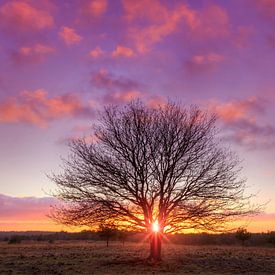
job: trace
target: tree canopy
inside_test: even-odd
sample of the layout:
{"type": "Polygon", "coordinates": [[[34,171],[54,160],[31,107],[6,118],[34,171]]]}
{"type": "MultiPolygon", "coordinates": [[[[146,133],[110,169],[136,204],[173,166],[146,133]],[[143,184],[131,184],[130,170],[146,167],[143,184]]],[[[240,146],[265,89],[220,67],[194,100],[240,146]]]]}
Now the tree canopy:
{"type": "Polygon", "coordinates": [[[63,171],[51,177],[58,186],[56,196],[67,204],[62,207],[56,208],[51,217],[66,224],[96,226],[108,222],[120,227],[135,230],[150,229],[153,222],[157,221],[162,232],[181,232],[185,229],[189,228],[213,230],[221,229],[226,221],[234,217],[250,213],[248,197],[244,197],[245,181],[239,178],[240,167],[238,158],[229,149],[222,147],[217,135],[216,120],[215,115],[205,112],[194,106],[183,108],[176,104],[170,103],[163,107],[153,108],[148,107],[139,101],[135,101],[123,107],[114,106],[105,108],[97,124],[93,126],[91,134],[95,136],[95,142],[89,143],[83,139],[73,140],[70,144],[71,153],[68,159],[64,160],[63,171]]]}

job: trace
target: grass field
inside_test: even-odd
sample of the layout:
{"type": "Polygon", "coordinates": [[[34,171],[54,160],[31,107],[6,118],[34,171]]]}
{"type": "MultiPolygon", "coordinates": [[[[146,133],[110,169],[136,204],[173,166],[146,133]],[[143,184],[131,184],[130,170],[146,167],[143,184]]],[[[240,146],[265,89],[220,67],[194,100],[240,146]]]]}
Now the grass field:
{"type": "Polygon", "coordinates": [[[158,264],[150,264],[145,260],[148,253],[147,244],[126,243],[124,247],[119,243],[111,243],[108,249],[104,242],[64,241],[51,244],[39,242],[27,242],[19,244],[14,244],[0,243],[0,274],[92,274],[197,274],[275,274],[275,249],[271,248],[223,246],[190,246],[166,244],[163,248],[163,262],[158,264]]]}

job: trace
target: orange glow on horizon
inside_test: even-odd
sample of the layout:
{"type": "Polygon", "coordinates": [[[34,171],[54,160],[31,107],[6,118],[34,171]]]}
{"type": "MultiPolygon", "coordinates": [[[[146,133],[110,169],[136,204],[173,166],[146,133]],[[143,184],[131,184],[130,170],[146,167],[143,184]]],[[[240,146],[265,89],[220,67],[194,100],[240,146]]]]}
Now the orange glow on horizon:
{"type": "MultiPolygon", "coordinates": [[[[16,211],[13,215],[5,216],[0,217],[0,231],[60,231],[77,232],[81,231],[85,229],[89,230],[90,228],[83,226],[76,227],[72,226],[67,226],[59,224],[53,221],[44,214],[45,210],[46,209],[42,208],[41,213],[32,213],[32,209],[27,209],[17,214],[16,211]]],[[[239,227],[243,227],[247,229],[250,233],[258,233],[270,231],[275,231],[275,223],[274,214],[270,213],[269,214],[261,214],[257,216],[246,219],[245,218],[237,220],[228,224],[228,229],[233,229],[233,231],[239,227]]],[[[151,232],[156,233],[160,231],[159,225],[157,220],[151,223],[151,232]]],[[[186,229],[183,233],[199,233],[203,231],[197,231],[193,229],[186,229]]]]}

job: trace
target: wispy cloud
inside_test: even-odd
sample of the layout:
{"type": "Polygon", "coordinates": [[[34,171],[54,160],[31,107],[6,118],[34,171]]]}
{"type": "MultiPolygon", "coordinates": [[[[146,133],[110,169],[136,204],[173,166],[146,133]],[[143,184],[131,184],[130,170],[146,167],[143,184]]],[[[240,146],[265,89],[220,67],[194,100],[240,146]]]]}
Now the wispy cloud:
{"type": "Polygon", "coordinates": [[[131,91],[114,92],[106,94],[103,98],[104,105],[105,104],[115,104],[126,103],[128,102],[142,97],[143,95],[140,91],[134,90],[129,90],[131,91]]]}
{"type": "Polygon", "coordinates": [[[190,39],[197,41],[206,41],[209,39],[221,39],[228,38],[233,35],[230,24],[230,20],[226,9],[218,5],[209,4],[200,9],[194,9],[185,3],[181,3],[176,5],[167,5],[167,3],[156,0],[146,0],[138,1],[124,0],[123,5],[125,12],[125,17],[129,24],[128,35],[130,39],[134,42],[136,48],[139,53],[148,53],[152,49],[154,45],[163,41],[169,36],[175,33],[181,33],[186,39],[190,39]]]}
{"type": "Polygon", "coordinates": [[[40,63],[44,61],[47,56],[55,52],[54,48],[46,44],[38,43],[37,43],[33,45],[23,46],[18,49],[11,54],[12,61],[17,64],[40,63]]]}
{"type": "Polygon", "coordinates": [[[266,149],[270,147],[275,145],[274,139],[275,137],[275,126],[271,124],[266,123],[266,124],[262,122],[262,117],[265,112],[266,105],[268,104],[267,101],[262,98],[256,96],[241,100],[236,100],[229,102],[221,103],[223,102],[214,101],[210,102],[209,105],[210,109],[216,113],[222,122],[224,126],[226,131],[224,135],[225,139],[238,144],[244,146],[249,149],[266,149]]]}
{"type": "Polygon", "coordinates": [[[63,40],[65,44],[69,46],[72,45],[80,43],[83,38],[78,34],[77,33],[75,29],[65,26],[64,26],[60,29],[59,33],[59,37],[63,40]]]}
{"type": "Polygon", "coordinates": [[[194,29],[193,30],[192,35],[196,37],[198,39],[203,39],[216,38],[220,39],[225,37],[229,37],[231,33],[230,26],[230,20],[227,11],[222,7],[218,5],[210,4],[203,8],[199,13],[197,17],[197,23],[194,29]]]}
{"type": "Polygon", "coordinates": [[[91,84],[96,87],[98,88],[102,88],[107,90],[118,91],[122,91],[137,90],[141,87],[140,83],[127,77],[119,76],[117,76],[109,72],[105,69],[102,69],[92,74],[91,79],[91,84]]]}
{"type": "Polygon", "coordinates": [[[200,54],[192,56],[192,58],[186,61],[184,66],[186,70],[188,73],[196,75],[197,74],[210,72],[216,69],[220,63],[224,61],[225,60],[225,56],[220,54],[214,53],[210,53],[206,54],[200,54]]]}
{"type": "Polygon", "coordinates": [[[8,1],[0,7],[0,25],[14,31],[21,31],[40,30],[54,26],[54,20],[52,16],[46,11],[35,7],[25,1],[8,1]]]}
{"type": "Polygon", "coordinates": [[[124,46],[118,45],[112,53],[112,56],[115,57],[126,57],[128,58],[134,56],[134,51],[130,48],[124,46]]]}
{"type": "Polygon", "coordinates": [[[97,46],[97,47],[90,51],[89,53],[89,57],[93,58],[94,59],[101,57],[104,53],[104,51],[100,48],[102,47],[97,46]]]}
{"type": "Polygon", "coordinates": [[[272,0],[254,0],[248,3],[251,5],[252,4],[263,17],[264,18],[268,20],[271,20],[275,22],[274,18],[275,10],[275,2],[272,0]]]}
{"type": "Polygon", "coordinates": [[[108,1],[106,0],[91,0],[93,1],[89,1],[88,5],[89,9],[89,11],[92,15],[96,16],[100,16],[105,13],[106,9],[107,11],[108,1]]]}
{"type": "Polygon", "coordinates": [[[93,108],[88,104],[84,104],[78,94],[69,93],[57,96],[49,97],[47,92],[42,89],[32,91],[22,91],[18,97],[8,97],[0,103],[0,122],[5,123],[12,123],[25,122],[43,128],[47,127],[49,122],[53,120],[67,117],[90,116],[93,114],[93,108]]]}
{"type": "Polygon", "coordinates": [[[125,11],[125,16],[128,21],[133,22],[137,20],[143,19],[148,24],[144,27],[141,27],[136,24],[132,25],[129,30],[129,36],[135,43],[137,49],[140,53],[144,53],[149,51],[153,45],[157,43],[162,41],[163,39],[177,30],[182,19],[190,28],[194,28],[197,23],[196,12],[188,7],[189,6],[183,4],[178,6],[173,9],[169,9],[157,0],[146,0],[138,1],[124,0],[123,4],[125,11]]]}
{"type": "Polygon", "coordinates": [[[10,231],[16,231],[39,230],[60,231],[64,227],[55,223],[47,216],[51,210],[51,206],[57,205],[59,204],[58,200],[52,197],[14,197],[0,194],[0,226],[1,230],[10,231]]]}
{"type": "Polygon", "coordinates": [[[36,198],[38,197],[13,197],[0,194],[0,219],[1,221],[5,220],[7,222],[8,220],[13,221],[21,221],[35,219],[46,219],[46,215],[50,213],[50,207],[58,203],[57,199],[50,197],[36,198]]]}

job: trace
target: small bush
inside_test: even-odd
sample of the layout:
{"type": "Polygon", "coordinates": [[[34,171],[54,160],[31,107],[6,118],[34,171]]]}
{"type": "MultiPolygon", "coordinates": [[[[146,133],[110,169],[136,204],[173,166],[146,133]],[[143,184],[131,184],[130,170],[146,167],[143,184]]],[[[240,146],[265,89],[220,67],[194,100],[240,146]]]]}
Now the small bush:
{"type": "Polygon", "coordinates": [[[267,235],[267,242],[273,245],[274,247],[275,245],[275,231],[270,231],[272,232],[268,232],[267,235]]]}
{"type": "Polygon", "coordinates": [[[20,236],[18,236],[14,235],[16,236],[11,236],[8,243],[11,244],[16,244],[21,243],[21,239],[20,236]]]}
{"type": "Polygon", "coordinates": [[[235,236],[237,239],[238,240],[242,243],[243,246],[247,240],[248,241],[251,237],[251,233],[247,231],[247,230],[243,228],[240,228],[236,231],[235,236]]]}

